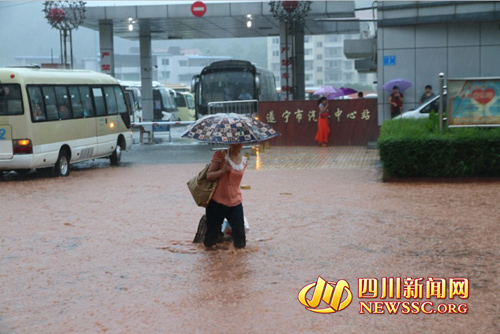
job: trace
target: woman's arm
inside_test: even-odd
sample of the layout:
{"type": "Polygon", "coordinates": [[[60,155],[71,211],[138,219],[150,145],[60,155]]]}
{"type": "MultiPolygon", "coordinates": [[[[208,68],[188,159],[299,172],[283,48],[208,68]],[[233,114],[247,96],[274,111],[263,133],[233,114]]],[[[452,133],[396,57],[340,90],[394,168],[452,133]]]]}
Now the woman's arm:
{"type": "Polygon", "coordinates": [[[222,166],[221,162],[212,161],[210,165],[209,169],[207,172],[207,180],[212,181],[214,181],[218,179],[223,175],[229,171],[231,170],[231,166],[227,163],[222,166]]]}

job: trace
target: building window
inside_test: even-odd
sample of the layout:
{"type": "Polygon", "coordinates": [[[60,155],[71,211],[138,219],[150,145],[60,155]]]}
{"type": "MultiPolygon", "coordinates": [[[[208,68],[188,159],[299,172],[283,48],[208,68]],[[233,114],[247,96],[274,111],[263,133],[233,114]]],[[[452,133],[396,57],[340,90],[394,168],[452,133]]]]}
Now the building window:
{"type": "Polygon", "coordinates": [[[162,59],[162,65],[169,65],[169,59],[164,59],[166,58],[162,59]]]}
{"type": "Polygon", "coordinates": [[[312,55],[312,49],[305,49],[304,51],[304,55],[312,55]]]}
{"type": "Polygon", "coordinates": [[[318,54],[316,57],[317,60],[322,60],[323,59],[323,55],[322,54],[318,54]]]}
{"type": "Polygon", "coordinates": [[[273,51],[272,54],[273,57],[279,57],[279,51],[273,51]]]}
{"type": "Polygon", "coordinates": [[[317,67],[316,71],[318,72],[322,72],[323,70],[323,68],[321,67],[317,67]]]}
{"type": "Polygon", "coordinates": [[[187,60],[180,60],[179,62],[179,66],[183,67],[188,66],[188,64],[187,60]]]}
{"type": "Polygon", "coordinates": [[[316,43],[316,47],[323,47],[323,42],[320,41],[316,43]]]}
{"type": "Polygon", "coordinates": [[[345,81],[352,81],[353,79],[353,74],[351,73],[345,73],[344,75],[345,81]]]}
{"type": "Polygon", "coordinates": [[[311,36],[305,36],[304,39],[304,43],[310,43],[311,41],[311,36]]]}
{"type": "Polygon", "coordinates": [[[273,37],[272,40],[272,44],[279,44],[280,40],[278,37],[273,37]]]}
{"type": "Polygon", "coordinates": [[[327,47],[329,48],[325,48],[325,56],[328,57],[336,57],[341,56],[342,51],[342,47],[327,47]]]}
{"type": "Polygon", "coordinates": [[[191,79],[192,79],[194,75],[192,74],[183,74],[178,76],[179,80],[179,81],[184,82],[191,81],[191,79]]]}
{"type": "Polygon", "coordinates": [[[327,35],[326,38],[326,42],[331,43],[336,43],[340,41],[340,39],[338,35],[327,35]]]}
{"type": "Polygon", "coordinates": [[[304,66],[305,64],[305,70],[313,70],[313,61],[311,60],[307,60],[309,61],[305,61],[304,66]]]}
{"type": "Polygon", "coordinates": [[[344,65],[345,69],[351,69],[353,68],[353,64],[354,62],[350,60],[346,61],[344,61],[344,65]]]}
{"type": "Polygon", "coordinates": [[[323,81],[324,80],[321,79],[317,80],[317,85],[323,85],[323,81]]]}
{"type": "Polygon", "coordinates": [[[272,71],[275,72],[276,72],[280,70],[280,63],[272,63],[272,71]]]}
{"type": "Polygon", "coordinates": [[[306,74],[305,77],[305,81],[308,82],[312,82],[313,80],[312,74],[306,74]]]}
{"type": "Polygon", "coordinates": [[[365,73],[360,73],[359,76],[359,81],[364,82],[368,81],[367,80],[367,74],[365,73]]]}
{"type": "Polygon", "coordinates": [[[162,79],[169,79],[170,77],[170,72],[168,71],[161,71],[161,75],[162,79]]]}

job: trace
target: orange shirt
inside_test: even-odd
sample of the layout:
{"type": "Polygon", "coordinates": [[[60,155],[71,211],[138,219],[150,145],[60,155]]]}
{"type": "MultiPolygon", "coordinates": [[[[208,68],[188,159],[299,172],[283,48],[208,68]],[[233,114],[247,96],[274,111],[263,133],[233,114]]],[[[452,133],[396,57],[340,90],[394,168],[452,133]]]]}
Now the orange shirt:
{"type": "MultiPolygon", "coordinates": [[[[246,157],[243,156],[241,164],[239,166],[238,170],[233,167],[230,171],[224,174],[218,179],[218,183],[212,199],[218,203],[230,207],[236,206],[242,203],[242,197],[240,188],[240,184],[246,167],[246,157]]],[[[226,164],[232,164],[228,161],[230,156],[226,156],[226,151],[216,151],[213,156],[212,161],[220,163],[222,168],[226,164]]]]}

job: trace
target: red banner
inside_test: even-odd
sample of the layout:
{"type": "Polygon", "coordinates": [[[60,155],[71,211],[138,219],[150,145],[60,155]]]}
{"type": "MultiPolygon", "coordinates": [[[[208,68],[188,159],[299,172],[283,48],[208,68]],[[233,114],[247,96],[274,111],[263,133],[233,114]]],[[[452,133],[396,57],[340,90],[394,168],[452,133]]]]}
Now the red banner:
{"type": "MultiPolygon", "coordinates": [[[[259,113],[260,120],[270,125],[282,135],[272,139],[270,145],[287,146],[306,146],[319,145],[314,141],[317,130],[317,121],[319,112],[317,101],[276,101],[272,102],[260,102],[259,113]]],[[[350,145],[354,146],[365,145],[369,142],[377,140],[379,132],[377,117],[377,99],[356,99],[354,100],[330,100],[328,108],[330,115],[330,130],[329,145],[337,145],[341,146],[350,145]]]]}

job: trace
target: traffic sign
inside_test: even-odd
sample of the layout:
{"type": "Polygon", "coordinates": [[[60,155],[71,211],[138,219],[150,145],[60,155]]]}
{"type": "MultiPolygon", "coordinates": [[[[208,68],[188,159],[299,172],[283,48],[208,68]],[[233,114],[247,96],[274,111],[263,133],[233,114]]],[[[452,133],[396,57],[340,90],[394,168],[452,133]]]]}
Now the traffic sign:
{"type": "Polygon", "coordinates": [[[201,17],[205,14],[207,9],[205,4],[204,3],[200,1],[196,1],[196,2],[192,4],[191,9],[192,14],[197,17],[201,17]]]}

